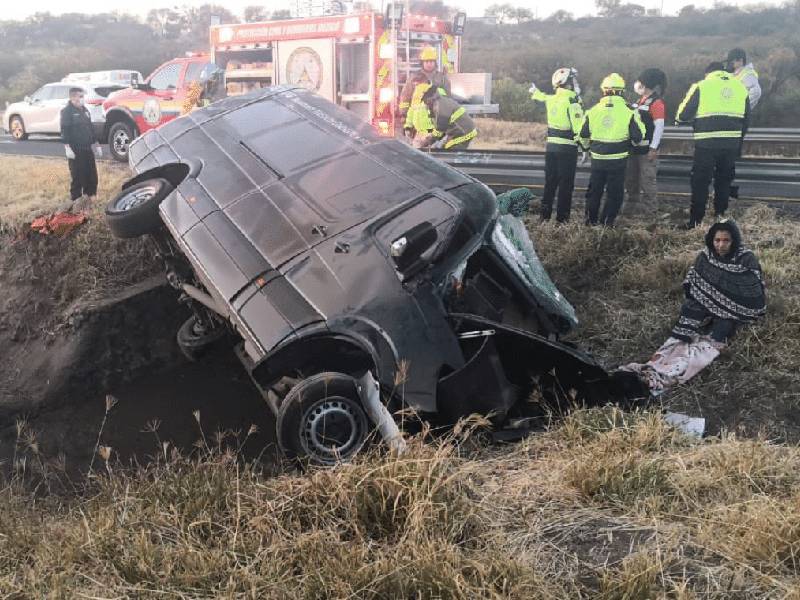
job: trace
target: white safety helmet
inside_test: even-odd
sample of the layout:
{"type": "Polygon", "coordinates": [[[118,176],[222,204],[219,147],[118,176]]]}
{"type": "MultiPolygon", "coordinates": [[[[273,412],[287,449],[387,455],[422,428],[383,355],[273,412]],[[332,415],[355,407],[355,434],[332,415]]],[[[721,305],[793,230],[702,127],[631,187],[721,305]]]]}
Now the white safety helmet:
{"type": "Polygon", "coordinates": [[[572,78],[573,82],[576,78],[578,73],[576,69],[571,67],[558,68],[553,74],[551,81],[554,89],[556,88],[565,86],[572,78]]]}

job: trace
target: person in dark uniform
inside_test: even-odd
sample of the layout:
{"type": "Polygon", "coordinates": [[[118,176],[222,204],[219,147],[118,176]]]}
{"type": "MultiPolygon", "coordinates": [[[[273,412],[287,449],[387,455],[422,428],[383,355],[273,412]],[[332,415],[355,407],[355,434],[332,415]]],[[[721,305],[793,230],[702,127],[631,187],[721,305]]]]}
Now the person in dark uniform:
{"type": "Polygon", "coordinates": [[[84,90],[76,87],[69,90],[69,103],[61,110],[60,117],[61,138],[64,144],[71,177],[70,196],[73,202],[86,195],[90,203],[96,201],[98,178],[95,157],[100,155],[100,147],[96,142],[90,115],[84,104],[84,90]]]}

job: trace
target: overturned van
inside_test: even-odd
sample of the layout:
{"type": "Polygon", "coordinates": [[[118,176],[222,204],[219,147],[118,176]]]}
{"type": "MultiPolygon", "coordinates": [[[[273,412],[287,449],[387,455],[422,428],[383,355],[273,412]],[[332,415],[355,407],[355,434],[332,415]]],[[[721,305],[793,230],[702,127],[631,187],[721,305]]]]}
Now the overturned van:
{"type": "Polygon", "coordinates": [[[177,334],[179,346],[191,357],[233,332],[237,353],[276,417],[279,442],[285,453],[325,465],[354,455],[375,427],[388,441],[397,431],[390,413],[408,407],[424,418],[448,423],[470,413],[488,414],[499,425],[530,413],[530,396],[597,403],[615,399],[618,385],[592,358],[557,339],[577,323],[573,309],[544,273],[522,222],[509,215],[498,215],[495,195],[481,183],[399,141],[379,137],[355,115],[301,88],[281,87],[224,100],[144,134],[130,147],[130,164],[136,174],[106,208],[107,222],[118,237],[152,236],[166,267],[167,279],[194,313],[177,334]]]}

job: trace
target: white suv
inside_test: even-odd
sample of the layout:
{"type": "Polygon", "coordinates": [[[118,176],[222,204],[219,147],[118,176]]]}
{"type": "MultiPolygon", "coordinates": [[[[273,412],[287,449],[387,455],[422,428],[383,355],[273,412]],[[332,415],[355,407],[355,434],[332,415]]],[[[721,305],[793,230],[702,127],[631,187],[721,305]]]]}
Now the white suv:
{"type": "Polygon", "coordinates": [[[60,135],[60,112],[69,100],[69,90],[75,86],[84,90],[85,105],[89,111],[97,139],[101,142],[105,123],[105,117],[102,105],[108,95],[114,91],[124,89],[125,85],[117,82],[101,83],[78,81],[63,81],[44,85],[22,101],[8,105],[5,112],[3,125],[6,131],[10,133],[15,140],[20,141],[26,140],[29,134],[37,134],[60,135]]]}

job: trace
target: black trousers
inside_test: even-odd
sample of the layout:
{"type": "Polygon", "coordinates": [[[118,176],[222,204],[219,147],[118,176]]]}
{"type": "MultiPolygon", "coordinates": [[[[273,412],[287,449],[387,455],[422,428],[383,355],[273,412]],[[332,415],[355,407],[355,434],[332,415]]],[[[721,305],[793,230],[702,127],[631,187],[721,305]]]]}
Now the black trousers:
{"type": "Polygon", "coordinates": [[[714,186],[714,204],[715,214],[720,215],[727,211],[729,202],[731,181],[735,171],[735,162],[738,153],[737,149],[721,148],[710,148],[696,147],[691,174],[691,203],[689,224],[696,225],[701,222],[705,214],[708,198],[709,187],[713,178],[714,186]]]}
{"type": "Polygon", "coordinates": [[[557,190],[558,196],[556,215],[556,222],[567,222],[570,216],[577,162],[577,148],[556,152],[548,151],[545,155],[545,183],[542,201],[541,212],[541,220],[550,220],[552,213],[553,204],[557,190]]]}
{"type": "Polygon", "coordinates": [[[76,158],[68,160],[69,169],[71,177],[70,196],[73,201],[79,198],[83,195],[91,196],[95,196],[97,192],[98,178],[96,164],[94,155],[91,149],[85,150],[79,149],[73,150],[76,158]]]}
{"type": "Polygon", "coordinates": [[[598,166],[597,161],[593,161],[590,177],[589,187],[587,191],[586,220],[587,224],[600,224],[609,226],[613,225],[615,219],[618,214],[623,202],[626,165],[626,160],[619,166],[608,167],[604,165],[598,166]],[[600,212],[600,205],[605,190],[607,198],[600,212]]]}

